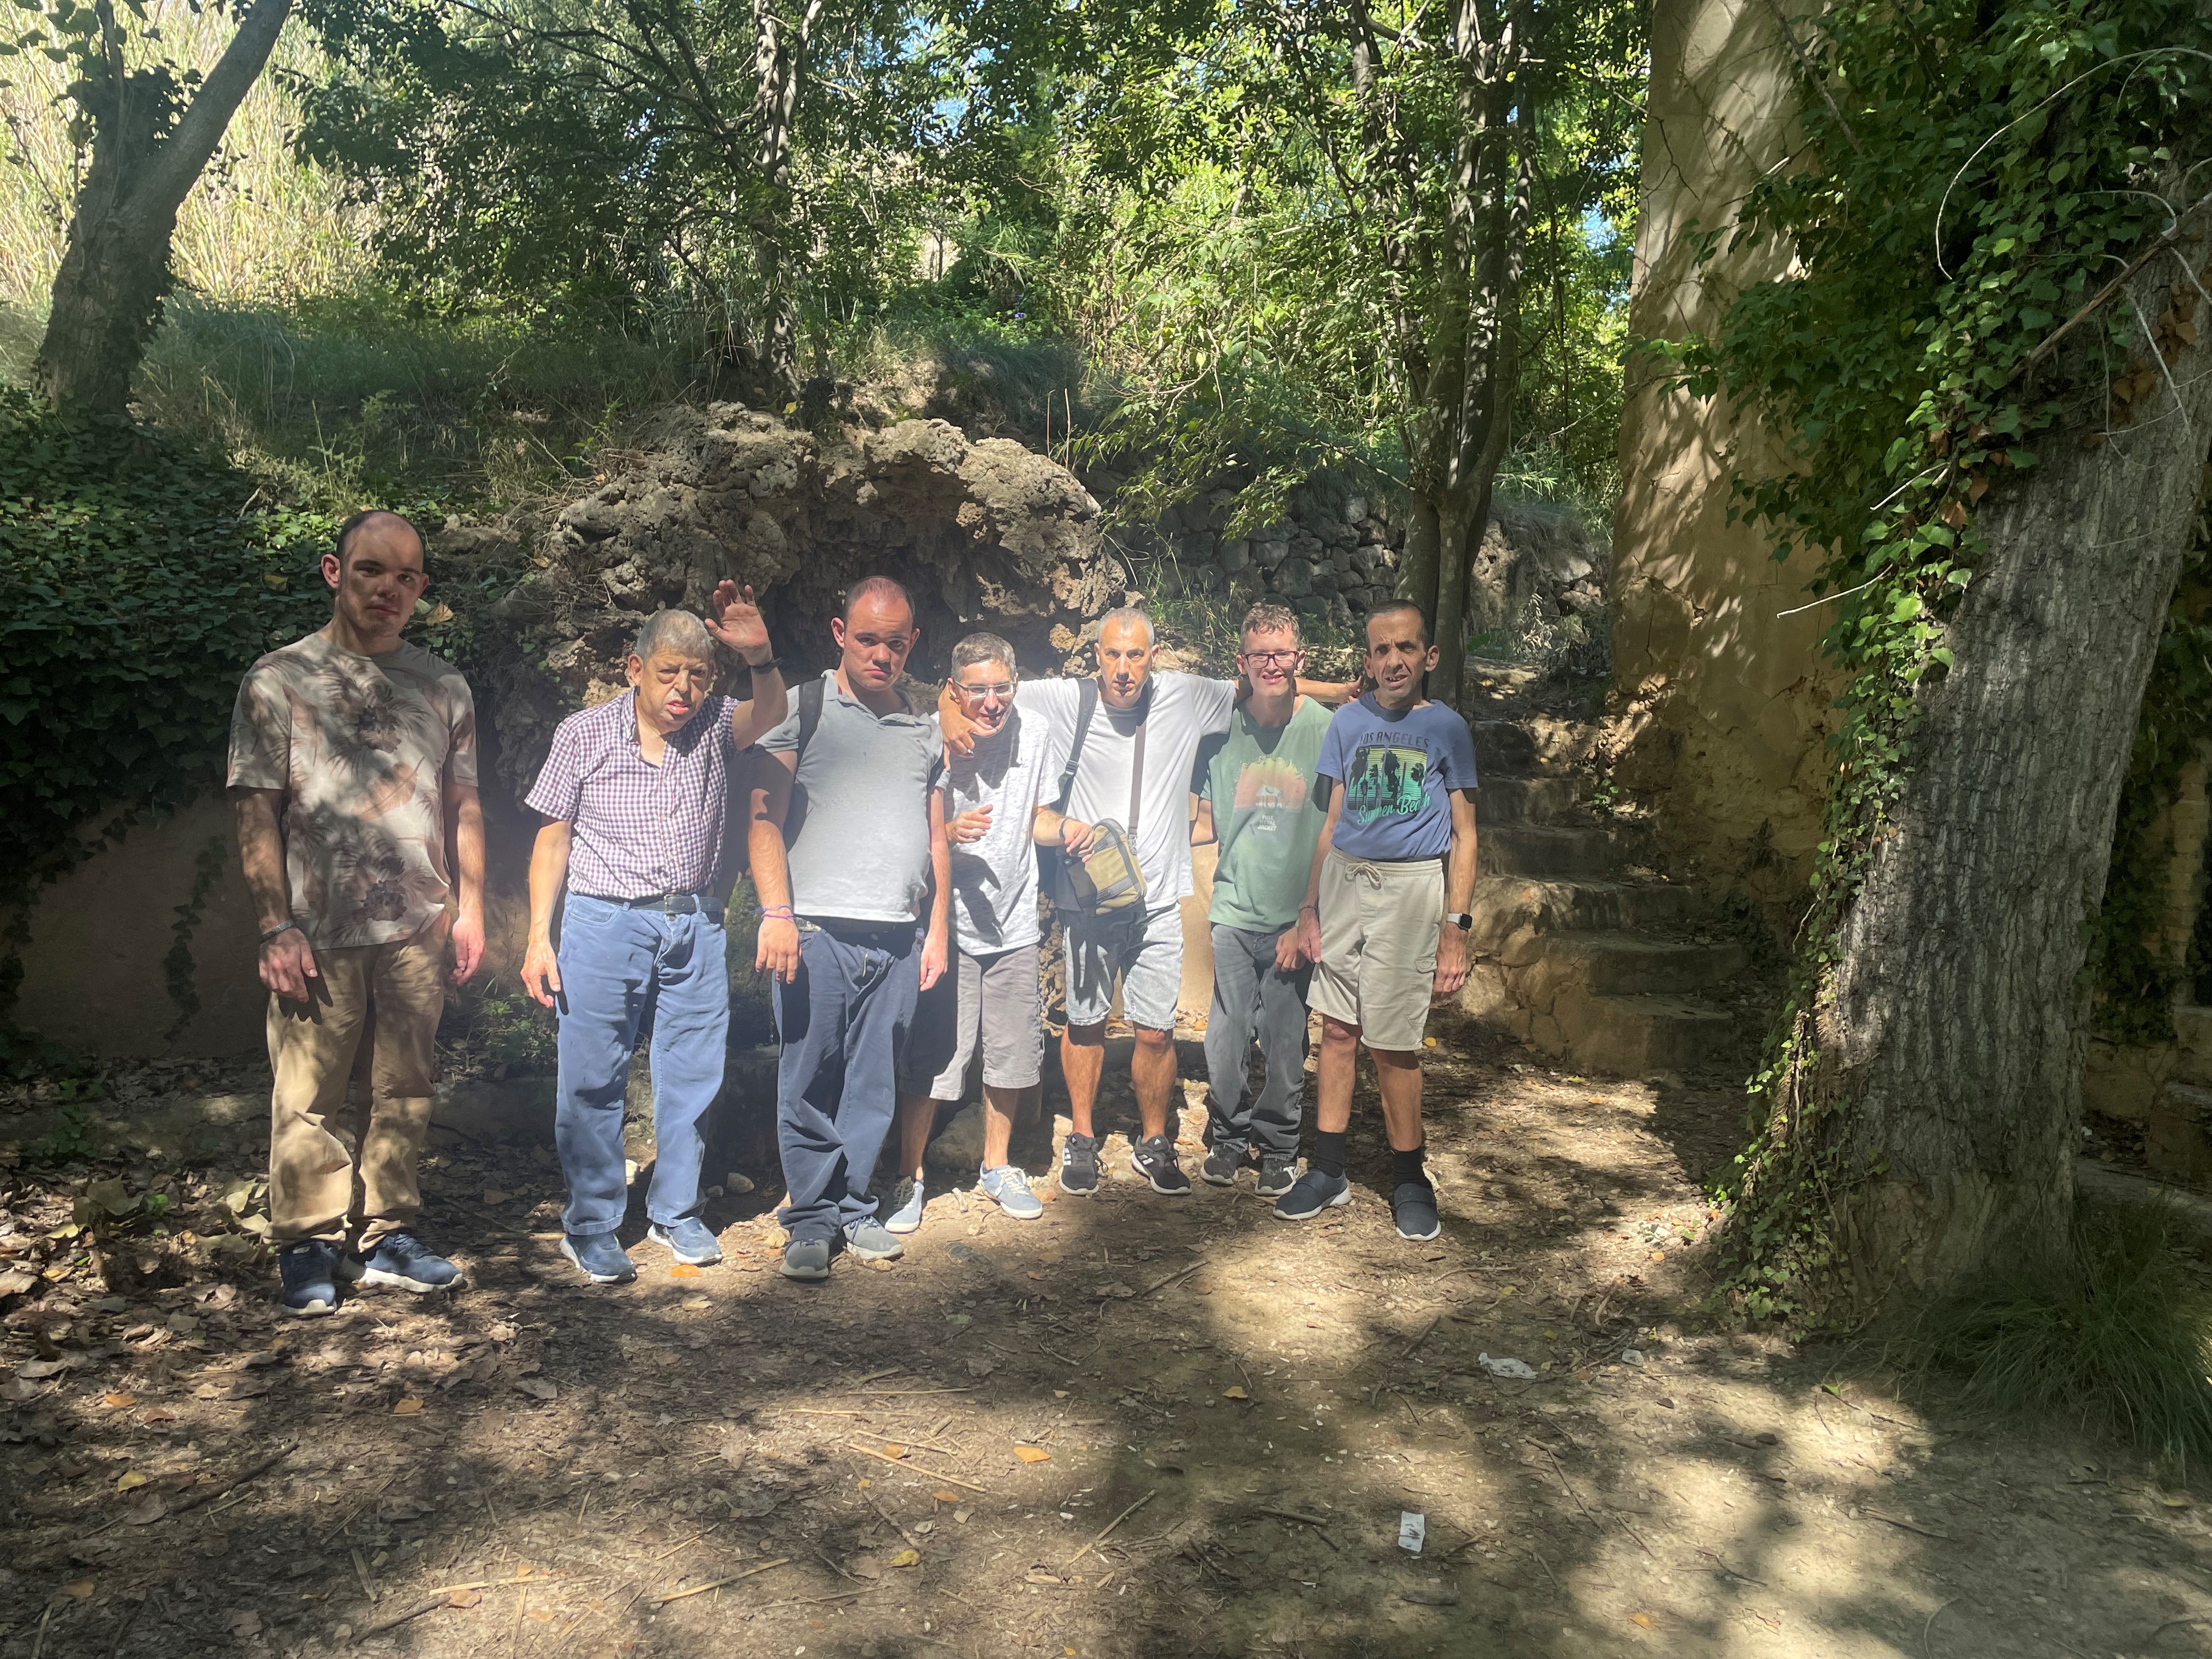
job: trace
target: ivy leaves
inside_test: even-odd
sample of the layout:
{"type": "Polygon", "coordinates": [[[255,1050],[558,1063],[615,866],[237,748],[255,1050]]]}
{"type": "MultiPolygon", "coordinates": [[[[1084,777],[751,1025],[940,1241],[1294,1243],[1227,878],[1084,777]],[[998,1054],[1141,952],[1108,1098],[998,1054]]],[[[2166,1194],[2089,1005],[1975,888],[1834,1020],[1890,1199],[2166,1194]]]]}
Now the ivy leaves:
{"type": "Polygon", "coordinates": [[[11,804],[0,820],[0,863],[11,898],[74,864],[144,812],[173,807],[221,781],[230,707],[240,673],[262,651],[311,629],[326,613],[327,594],[313,568],[336,523],[322,514],[249,509],[253,483],[226,464],[161,441],[120,419],[91,415],[63,416],[21,389],[0,387],[0,783],[11,804]]]}

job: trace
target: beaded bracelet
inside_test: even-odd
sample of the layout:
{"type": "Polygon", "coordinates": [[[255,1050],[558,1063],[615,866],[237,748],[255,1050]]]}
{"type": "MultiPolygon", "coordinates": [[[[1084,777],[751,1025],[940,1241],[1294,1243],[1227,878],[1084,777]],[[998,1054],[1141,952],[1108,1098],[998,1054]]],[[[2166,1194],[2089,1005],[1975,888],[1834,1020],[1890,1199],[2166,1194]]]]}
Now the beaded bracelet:
{"type": "Polygon", "coordinates": [[[796,920],[793,910],[788,906],[763,908],[761,914],[763,919],[796,920]]]}

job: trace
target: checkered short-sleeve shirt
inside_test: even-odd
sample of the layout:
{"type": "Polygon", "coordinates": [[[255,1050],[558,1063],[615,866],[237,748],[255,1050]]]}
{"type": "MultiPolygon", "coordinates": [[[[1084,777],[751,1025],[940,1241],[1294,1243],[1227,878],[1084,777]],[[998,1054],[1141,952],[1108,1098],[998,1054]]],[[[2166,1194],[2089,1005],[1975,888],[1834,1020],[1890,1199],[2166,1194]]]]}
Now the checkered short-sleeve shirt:
{"type": "Polygon", "coordinates": [[[570,891],[608,899],[635,899],[666,893],[711,890],[720,866],[736,748],[732,726],[732,698],[708,696],[696,716],[667,738],[660,764],[647,763],[638,742],[634,691],[569,716],[557,728],[550,752],[526,802],[535,811],[573,825],[568,882],[570,891]]]}

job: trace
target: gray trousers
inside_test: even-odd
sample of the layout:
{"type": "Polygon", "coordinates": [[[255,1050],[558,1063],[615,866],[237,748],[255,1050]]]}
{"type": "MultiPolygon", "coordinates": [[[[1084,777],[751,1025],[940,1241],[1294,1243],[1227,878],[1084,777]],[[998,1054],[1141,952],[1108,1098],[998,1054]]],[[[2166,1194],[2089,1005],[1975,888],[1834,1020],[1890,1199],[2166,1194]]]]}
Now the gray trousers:
{"type": "Polygon", "coordinates": [[[1280,930],[1254,932],[1219,923],[1210,927],[1213,960],[1213,991],[1205,1047],[1209,1078],[1208,1104],[1213,1146],[1255,1151],[1264,1157],[1295,1157],[1299,1139],[1307,1045],[1309,967],[1285,975],[1275,965],[1276,944],[1280,930]],[[1265,1064],[1265,1081],[1255,1100],[1247,1087],[1250,1059],[1255,1036],[1265,1064]]]}

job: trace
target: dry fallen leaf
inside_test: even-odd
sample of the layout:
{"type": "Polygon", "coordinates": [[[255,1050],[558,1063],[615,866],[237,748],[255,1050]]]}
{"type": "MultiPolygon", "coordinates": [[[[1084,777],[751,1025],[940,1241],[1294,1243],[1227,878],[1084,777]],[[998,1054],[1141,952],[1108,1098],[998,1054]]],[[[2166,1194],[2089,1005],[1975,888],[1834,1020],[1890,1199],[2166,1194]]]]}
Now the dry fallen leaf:
{"type": "Polygon", "coordinates": [[[73,1598],[82,1600],[89,1598],[94,1593],[95,1583],[93,1578],[87,1577],[64,1584],[62,1593],[73,1598]]]}
{"type": "Polygon", "coordinates": [[[495,1206],[507,1203],[514,1195],[511,1192],[495,1188],[487,1188],[483,1194],[483,1202],[489,1206],[495,1206]]]}
{"type": "Polygon", "coordinates": [[[392,1408],[392,1415],[416,1415],[421,1413],[423,1408],[423,1402],[420,1398],[410,1396],[402,1399],[396,1402],[392,1408]]]}
{"type": "Polygon", "coordinates": [[[127,1408],[137,1404],[136,1396],[128,1393],[107,1393],[100,1396],[100,1404],[112,1408],[127,1408]]]}
{"type": "Polygon", "coordinates": [[[131,1525],[143,1526],[162,1519],[167,1513],[166,1501],[157,1493],[150,1493],[125,1512],[124,1519],[131,1525]]]}
{"type": "Polygon", "coordinates": [[[959,1494],[950,1489],[941,1488],[934,1491],[932,1495],[934,1499],[940,1502],[957,1504],[960,1502],[959,1494]]]}
{"type": "Polygon", "coordinates": [[[1015,1455],[1023,1462],[1034,1464],[1050,1460],[1050,1453],[1042,1448],[1032,1446],[1018,1446],[1015,1449],[1015,1455]]]}
{"type": "Polygon", "coordinates": [[[516,1382],[514,1386],[516,1390],[542,1401],[551,1401],[557,1397],[557,1388],[552,1383],[539,1377],[525,1377],[516,1382]]]}
{"type": "Polygon", "coordinates": [[[453,1591],[448,1597],[448,1605],[459,1608],[470,1608],[479,1605],[483,1598],[481,1590],[474,1589],[465,1589],[453,1591]]]}
{"type": "Polygon", "coordinates": [[[1644,1629],[1653,1629],[1656,1623],[1649,1613],[1639,1612],[1632,1615],[1632,1622],[1644,1629]]]}
{"type": "Polygon", "coordinates": [[[142,1473],[133,1471],[124,1474],[116,1481],[116,1489],[118,1492],[126,1492],[148,1483],[149,1477],[142,1473]]]}
{"type": "Polygon", "coordinates": [[[889,1565],[895,1568],[909,1568],[917,1565],[921,1558],[918,1551],[911,1547],[899,1551],[889,1559],[889,1565]]]}
{"type": "Polygon", "coordinates": [[[1250,1397],[1249,1394],[1243,1388],[1232,1386],[1224,1391],[1221,1397],[1226,1400],[1240,1401],[1248,1401],[1250,1397]]]}
{"type": "Polygon", "coordinates": [[[907,1453],[907,1449],[904,1445],[894,1443],[884,1443],[881,1449],[884,1455],[893,1458],[903,1458],[907,1453]]]}
{"type": "Polygon", "coordinates": [[[678,1262],[672,1265],[669,1270],[670,1276],[678,1278],[699,1277],[702,1270],[697,1264],[678,1262]]]}

